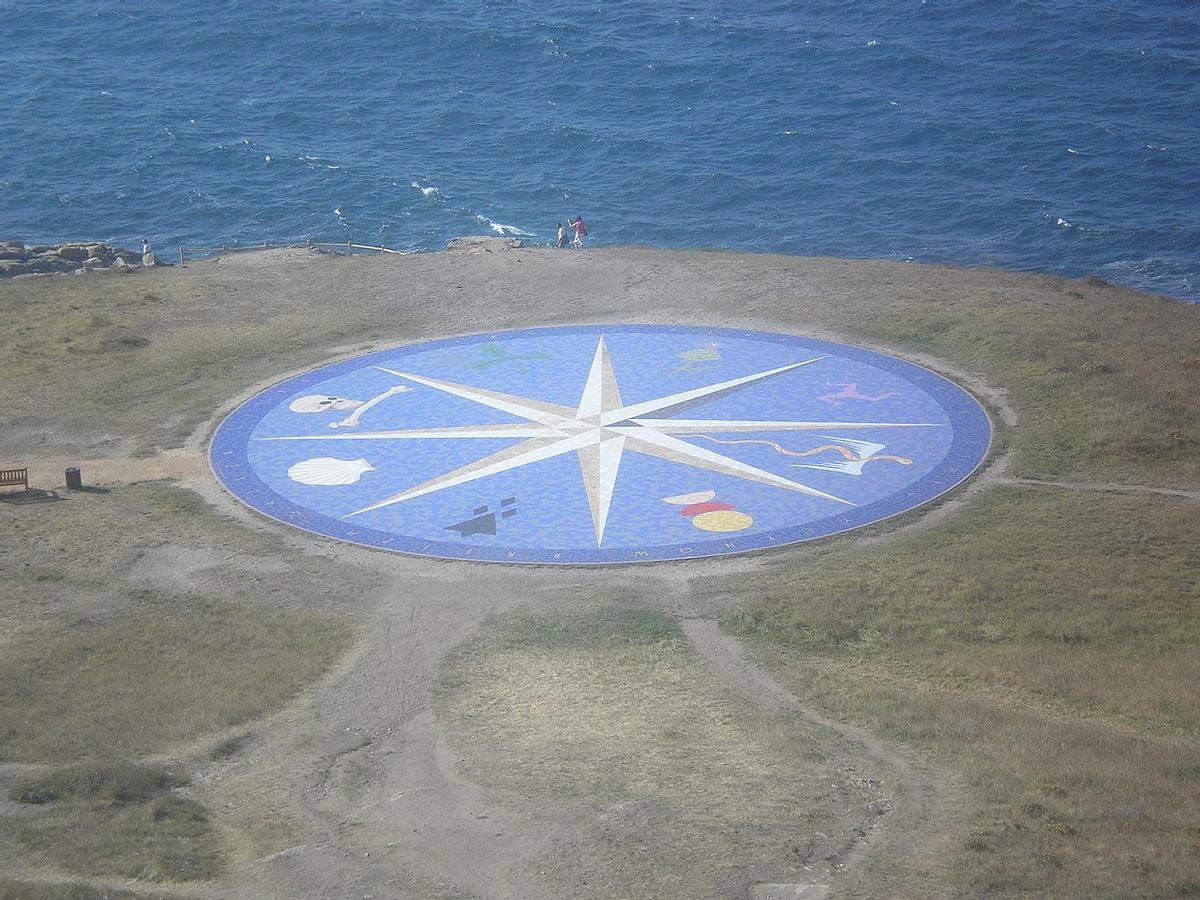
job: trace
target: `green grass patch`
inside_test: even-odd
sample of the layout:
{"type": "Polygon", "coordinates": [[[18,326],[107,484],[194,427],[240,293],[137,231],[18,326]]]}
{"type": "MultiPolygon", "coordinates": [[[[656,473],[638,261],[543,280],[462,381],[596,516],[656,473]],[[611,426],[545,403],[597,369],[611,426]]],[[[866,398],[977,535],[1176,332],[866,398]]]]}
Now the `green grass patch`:
{"type": "Polygon", "coordinates": [[[766,639],[807,652],[907,666],[949,680],[1015,685],[1076,706],[1185,730],[1200,728],[1200,695],[1186,687],[1200,677],[1200,564],[1191,539],[1200,522],[1198,506],[1171,498],[1009,487],[994,489],[934,529],[903,535],[867,549],[848,541],[817,550],[798,568],[778,566],[764,574],[701,582],[696,589],[754,598],[731,613],[723,624],[745,636],[766,639]]]}
{"type": "Polygon", "coordinates": [[[79,799],[117,804],[144,801],[170,789],[183,786],[186,780],[162,767],[115,763],[55,769],[46,775],[20,783],[10,791],[9,798],[20,803],[41,805],[64,799],[79,799]]]}
{"type": "Polygon", "coordinates": [[[215,832],[204,806],[171,792],[184,781],[163,768],[115,764],[63,768],[20,784],[12,791],[11,799],[43,807],[38,814],[0,824],[27,854],[75,875],[120,877],[151,881],[185,881],[211,878],[221,872],[221,856],[215,832]]]}
{"type": "Polygon", "coordinates": [[[162,900],[166,895],[148,894],[140,891],[135,893],[115,888],[89,886],[81,884],[56,884],[37,882],[19,881],[0,876],[0,896],[8,900],[162,900]]]}
{"type": "Polygon", "coordinates": [[[0,657],[0,759],[24,761],[62,760],[149,753],[176,742],[249,721],[286,703],[301,686],[321,674],[349,647],[353,632],[346,622],[324,615],[235,605],[219,601],[153,595],[143,598],[116,621],[76,621],[67,628],[48,624],[22,629],[0,657]]]}
{"type": "MultiPolygon", "coordinates": [[[[222,403],[259,380],[293,368],[307,358],[314,364],[324,359],[325,348],[358,335],[372,334],[371,312],[349,304],[338,316],[296,300],[295,286],[273,280],[267,271],[251,269],[229,272],[211,264],[134,275],[41,280],[0,286],[0,317],[6,324],[0,334],[0,397],[14,422],[36,428],[45,422],[47,408],[71,427],[68,442],[83,446],[116,433],[128,442],[130,454],[153,452],[156,448],[177,446],[222,403]]],[[[311,272],[301,296],[317,283],[326,297],[346,270],[329,261],[311,272]]]]}
{"type": "Polygon", "coordinates": [[[69,502],[0,510],[0,537],[6,577],[0,615],[0,760],[38,762],[135,756],[162,751],[170,745],[248,721],[278,708],[327,670],[353,645],[358,628],[346,613],[296,605],[297,598],[335,594],[364,586],[352,576],[331,569],[324,561],[282,547],[269,536],[215,515],[193,492],[161,483],[119,488],[108,494],[74,494],[69,502]],[[168,551],[160,562],[137,575],[141,554],[168,551]],[[189,560],[198,568],[188,576],[189,560]]]}

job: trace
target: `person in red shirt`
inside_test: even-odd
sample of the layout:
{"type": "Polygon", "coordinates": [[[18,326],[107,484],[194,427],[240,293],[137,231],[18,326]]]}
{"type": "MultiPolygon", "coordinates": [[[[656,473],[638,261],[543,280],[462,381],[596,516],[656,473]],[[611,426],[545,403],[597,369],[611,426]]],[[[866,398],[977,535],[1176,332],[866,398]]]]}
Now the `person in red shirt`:
{"type": "Polygon", "coordinates": [[[588,232],[585,224],[580,216],[576,216],[575,220],[571,224],[574,229],[575,235],[573,244],[576,249],[581,249],[583,245],[583,237],[587,236],[588,232]]]}

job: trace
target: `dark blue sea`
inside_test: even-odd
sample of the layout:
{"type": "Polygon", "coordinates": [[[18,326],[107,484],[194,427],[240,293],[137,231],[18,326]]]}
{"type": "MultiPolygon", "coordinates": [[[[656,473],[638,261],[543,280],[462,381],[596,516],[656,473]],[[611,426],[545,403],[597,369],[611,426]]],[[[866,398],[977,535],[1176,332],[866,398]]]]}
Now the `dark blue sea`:
{"type": "Polygon", "coordinates": [[[1099,277],[1192,301],[1200,299],[1200,5],[1192,0],[1040,0],[929,0],[706,3],[348,2],[343,3],[211,2],[1,4],[0,237],[34,242],[100,238],[132,247],[144,236],[169,260],[172,247],[313,240],[354,241],[415,250],[437,250],[458,234],[501,232],[544,244],[567,216],[584,215],[592,242],[975,264],[1099,277]]]}

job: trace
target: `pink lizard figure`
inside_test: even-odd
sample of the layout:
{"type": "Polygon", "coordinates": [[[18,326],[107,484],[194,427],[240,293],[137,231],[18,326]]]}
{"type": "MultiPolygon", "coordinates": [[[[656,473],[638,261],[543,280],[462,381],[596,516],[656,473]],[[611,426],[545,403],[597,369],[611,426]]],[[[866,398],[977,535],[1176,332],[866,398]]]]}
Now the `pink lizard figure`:
{"type": "Polygon", "coordinates": [[[897,396],[898,392],[887,392],[874,396],[865,395],[858,390],[857,383],[839,383],[827,382],[826,387],[839,387],[843,389],[836,393],[831,393],[820,396],[817,399],[835,406],[841,405],[840,401],[847,399],[862,400],[870,402],[877,402],[892,396],[897,396]]]}

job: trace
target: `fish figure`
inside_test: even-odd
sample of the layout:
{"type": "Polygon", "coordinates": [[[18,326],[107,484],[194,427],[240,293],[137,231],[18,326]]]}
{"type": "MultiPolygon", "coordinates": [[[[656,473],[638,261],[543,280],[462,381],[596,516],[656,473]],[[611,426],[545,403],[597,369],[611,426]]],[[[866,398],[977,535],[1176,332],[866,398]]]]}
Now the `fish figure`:
{"type": "Polygon", "coordinates": [[[485,344],[480,349],[480,358],[470,364],[469,369],[485,369],[499,364],[508,363],[514,363],[521,375],[528,373],[523,361],[539,361],[549,359],[550,353],[538,351],[520,354],[513,354],[496,344],[485,344]]]}
{"type": "Polygon", "coordinates": [[[833,406],[841,405],[840,401],[848,399],[876,402],[898,395],[895,391],[886,392],[875,396],[870,396],[859,391],[857,383],[839,383],[827,382],[826,387],[841,387],[842,391],[827,394],[817,397],[817,400],[828,403],[833,406]]]}
{"type": "Polygon", "coordinates": [[[702,368],[707,364],[721,361],[717,343],[710,343],[704,347],[690,350],[679,353],[677,357],[684,361],[684,365],[676,368],[674,372],[687,371],[692,371],[698,368],[702,368]]]}
{"type": "Polygon", "coordinates": [[[838,445],[826,445],[817,450],[834,450],[839,452],[846,458],[818,463],[802,464],[789,464],[796,467],[838,472],[861,477],[863,468],[869,462],[887,460],[910,466],[914,463],[912,459],[893,455],[883,455],[879,453],[886,445],[872,442],[822,436],[830,440],[839,441],[838,445]]]}

